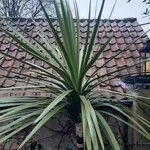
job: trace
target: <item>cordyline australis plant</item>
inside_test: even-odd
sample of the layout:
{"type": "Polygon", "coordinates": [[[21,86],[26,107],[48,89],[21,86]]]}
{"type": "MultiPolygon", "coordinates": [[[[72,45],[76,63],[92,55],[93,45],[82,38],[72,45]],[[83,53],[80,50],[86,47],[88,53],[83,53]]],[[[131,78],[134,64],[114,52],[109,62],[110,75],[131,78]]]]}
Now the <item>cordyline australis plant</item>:
{"type": "MultiPolygon", "coordinates": [[[[104,114],[114,118],[133,128],[147,139],[150,139],[150,135],[146,129],[150,129],[150,123],[140,115],[131,111],[131,110],[121,103],[116,101],[115,102],[109,99],[100,98],[100,93],[105,92],[121,95],[131,98],[133,98],[133,96],[112,91],[101,89],[95,92],[92,90],[103,82],[96,75],[97,71],[122,52],[120,51],[92,74],[90,78],[85,77],[87,72],[92,66],[103,51],[111,39],[110,37],[104,45],[100,45],[95,54],[92,50],[95,44],[95,41],[104,5],[105,0],[103,0],[97,19],[95,21],[95,25],[90,38],[89,39],[90,31],[90,21],[88,23],[86,42],[84,46],[80,47],[79,40],[80,42],[79,15],[76,0],[74,0],[75,19],[74,20],[70,8],[70,6],[67,0],[53,0],[62,36],[62,39],[59,36],[42,4],[41,0],[39,1],[49,27],[53,34],[57,43],[57,46],[52,46],[42,31],[38,34],[46,45],[44,45],[30,36],[35,44],[32,44],[19,33],[12,26],[8,25],[13,31],[13,33],[6,30],[1,26],[2,30],[17,43],[15,46],[47,64],[54,70],[53,74],[47,70],[35,64],[26,61],[20,60],[8,54],[1,52],[0,53],[8,57],[10,57],[22,63],[30,66],[34,68],[33,72],[41,76],[41,85],[39,86],[13,87],[19,89],[25,88],[40,89],[45,90],[51,93],[51,97],[19,97],[0,98],[0,107],[5,106],[3,110],[0,110],[0,142],[6,141],[6,140],[27,127],[32,125],[34,127],[27,137],[24,140],[20,146],[20,148],[52,117],[57,114],[64,112],[68,114],[68,115],[77,127],[82,129],[82,134],[77,132],[77,148],[79,149],[96,150],[105,149],[104,138],[108,140],[113,150],[120,150],[120,147],[111,128],[105,119],[104,114]],[[47,82],[47,84],[42,85],[42,80],[47,82]],[[94,85],[91,83],[96,80],[98,83],[94,85]],[[81,139],[83,139],[83,143],[78,143],[81,139]],[[121,119],[123,115],[127,119],[121,119]],[[109,108],[114,111],[109,112],[109,108]]],[[[148,98],[140,97],[136,97],[134,100],[148,107],[150,103],[148,98]]],[[[91,2],[89,5],[89,20],[90,20],[91,8],[91,2]]],[[[32,74],[27,76],[28,77],[33,78],[32,74]]],[[[129,46],[123,50],[124,51],[128,49],[129,46]]],[[[24,31],[20,28],[24,33],[29,34],[24,31]]]]}

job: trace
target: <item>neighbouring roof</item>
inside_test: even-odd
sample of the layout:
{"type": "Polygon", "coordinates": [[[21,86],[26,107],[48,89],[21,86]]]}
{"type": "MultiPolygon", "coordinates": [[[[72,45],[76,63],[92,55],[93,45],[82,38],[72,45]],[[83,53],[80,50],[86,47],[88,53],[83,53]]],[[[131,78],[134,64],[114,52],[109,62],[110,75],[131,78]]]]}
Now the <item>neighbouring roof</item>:
{"type": "MultiPolygon", "coordinates": [[[[139,38],[136,42],[130,46],[126,52],[123,52],[115,58],[104,67],[98,71],[97,76],[103,76],[103,80],[107,80],[108,78],[112,78],[112,76],[106,75],[117,70],[123,67],[133,65],[135,61],[138,61],[139,57],[139,52],[144,45],[148,39],[143,30],[135,18],[128,18],[120,20],[117,19],[113,20],[109,20],[105,19],[101,21],[99,28],[95,46],[96,48],[100,44],[104,44],[109,37],[113,36],[112,40],[98,59],[91,70],[88,70],[87,77],[91,75],[94,70],[99,67],[103,64],[110,58],[133,42],[135,39],[139,38]],[[140,39],[139,37],[142,35],[143,35],[140,39]]],[[[24,65],[19,62],[15,61],[11,58],[0,55],[0,87],[8,87],[18,85],[25,85],[35,81],[23,76],[19,76],[19,75],[12,72],[17,72],[25,74],[28,74],[30,67],[26,65],[24,65]],[[25,83],[21,83],[19,79],[24,79],[25,83]]],[[[11,39],[2,31],[0,31],[0,51],[4,51],[4,52],[23,60],[27,61],[32,62],[52,71],[46,64],[34,59],[33,57],[19,49],[16,48],[13,44],[13,42],[9,42],[11,39]]],[[[30,34],[34,38],[40,40],[38,34],[37,29],[31,19],[19,18],[21,19],[12,19],[14,22],[30,34]]],[[[114,79],[109,81],[97,88],[104,88],[111,89],[123,92],[124,90],[123,84],[118,79],[114,79]]],[[[54,45],[56,44],[54,38],[52,34],[48,29],[47,25],[43,19],[36,19],[36,22],[42,27],[40,27],[48,37],[50,42],[54,45]]],[[[84,19],[80,21],[81,40],[80,43],[83,44],[85,43],[86,34],[87,30],[87,26],[88,20],[84,19]]],[[[114,76],[118,75],[121,76],[126,74],[137,73],[139,70],[139,66],[135,65],[134,67],[120,71],[115,73],[114,76]]],[[[54,25],[58,30],[60,32],[57,21],[56,19],[52,19],[54,25]]],[[[94,25],[94,20],[91,20],[90,27],[91,32],[94,25]]],[[[25,38],[30,39],[26,34],[25,38]]],[[[17,31],[21,32],[20,30],[17,31]]],[[[37,78],[38,80],[38,75],[37,78]]]]}

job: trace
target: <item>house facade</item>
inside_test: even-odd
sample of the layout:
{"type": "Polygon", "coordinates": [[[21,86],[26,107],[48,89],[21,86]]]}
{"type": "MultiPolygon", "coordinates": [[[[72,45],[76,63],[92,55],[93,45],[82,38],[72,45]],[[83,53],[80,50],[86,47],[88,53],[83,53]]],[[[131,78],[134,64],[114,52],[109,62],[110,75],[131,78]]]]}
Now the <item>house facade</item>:
{"type": "MultiPolygon", "coordinates": [[[[105,89],[112,90],[122,93],[141,95],[141,96],[150,97],[149,90],[149,74],[147,73],[143,75],[148,79],[142,78],[143,82],[139,83],[141,80],[140,75],[150,71],[150,65],[149,61],[141,63],[147,57],[141,56],[142,51],[149,43],[149,39],[135,18],[125,18],[127,19],[101,20],[93,51],[95,51],[99,45],[103,45],[111,35],[112,39],[91,69],[87,72],[87,78],[89,78],[96,69],[102,67],[98,72],[97,75],[103,82],[102,86],[97,86],[95,90],[105,89]],[[107,60],[111,59],[111,61],[107,60]]],[[[14,89],[6,93],[3,89],[9,87],[14,87],[18,85],[38,85],[40,82],[40,76],[31,72],[33,68],[9,57],[10,56],[16,57],[19,60],[23,60],[34,63],[44,68],[53,73],[53,71],[47,64],[43,63],[15,46],[16,43],[7,35],[0,29],[0,51],[9,54],[8,58],[0,53],[0,96],[28,96],[49,95],[49,93],[41,93],[41,91],[31,91],[30,89],[26,90],[23,89],[19,91],[14,89]],[[31,74],[35,77],[31,79],[27,76],[31,74]]],[[[30,147],[35,146],[40,149],[41,145],[44,150],[48,150],[49,146],[52,150],[59,149],[63,150],[75,149],[73,139],[74,133],[71,121],[61,116],[53,118],[53,123],[49,123],[39,131],[39,134],[34,137],[27,145],[26,150],[30,147]]],[[[57,44],[52,33],[48,28],[47,23],[42,19],[36,19],[34,23],[31,19],[21,18],[17,19],[11,19],[10,23],[16,31],[22,34],[29,41],[34,44],[30,37],[32,37],[39,41],[42,40],[41,39],[38,33],[40,28],[46,37],[53,46],[57,44]],[[25,34],[22,29],[26,31],[25,34]]],[[[122,149],[127,150],[127,149],[140,150],[149,150],[150,144],[134,132],[129,129],[115,120],[109,120],[116,132],[119,141],[122,145],[122,149]]],[[[148,118],[150,111],[144,110],[142,106],[136,106],[130,99],[126,99],[126,97],[116,97],[113,95],[108,95],[112,98],[121,100],[127,102],[127,105],[136,111],[144,114],[148,118]]],[[[80,21],[80,40],[81,48],[85,43],[87,34],[88,20],[84,19],[80,21]]],[[[22,138],[30,129],[27,130],[13,138],[6,146],[8,149],[11,145],[15,149],[22,138]]],[[[6,25],[6,19],[1,19],[0,23],[6,30],[15,34],[10,27],[6,25]]],[[[58,23],[56,19],[52,19],[54,25],[61,38],[61,34],[58,23]]],[[[91,34],[95,24],[95,20],[90,20],[90,28],[91,34]]],[[[96,80],[95,82],[91,84],[96,84],[96,80]]]]}

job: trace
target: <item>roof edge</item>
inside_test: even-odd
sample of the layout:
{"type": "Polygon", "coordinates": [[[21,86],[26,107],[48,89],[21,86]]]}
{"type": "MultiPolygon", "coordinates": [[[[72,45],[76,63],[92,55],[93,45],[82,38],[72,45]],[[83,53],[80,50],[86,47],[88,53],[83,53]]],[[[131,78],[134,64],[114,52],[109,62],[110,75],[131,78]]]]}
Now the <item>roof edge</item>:
{"type": "MultiPolygon", "coordinates": [[[[126,22],[132,22],[130,23],[137,21],[137,18],[131,18],[133,17],[129,18],[117,19],[100,19],[104,22],[108,22],[106,21],[113,22],[119,22],[121,21],[126,22]]],[[[4,20],[3,19],[7,20],[11,20],[17,22],[19,20],[21,22],[28,20],[28,22],[32,22],[32,19],[31,18],[27,18],[22,17],[18,18],[0,18],[0,20],[4,20]]],[[[39,22],[45,20],[42,18],[35,18],[35,21],[39,22]]],[[[83,22],[89,19],[80,19],[81,22],[83,22]]],[[[54,21],[58,19],[57,18],[51,18],[53,22],[54,21]]],[[[91,22],[95,20],[96,19],[90,19],[91,22]]]]}

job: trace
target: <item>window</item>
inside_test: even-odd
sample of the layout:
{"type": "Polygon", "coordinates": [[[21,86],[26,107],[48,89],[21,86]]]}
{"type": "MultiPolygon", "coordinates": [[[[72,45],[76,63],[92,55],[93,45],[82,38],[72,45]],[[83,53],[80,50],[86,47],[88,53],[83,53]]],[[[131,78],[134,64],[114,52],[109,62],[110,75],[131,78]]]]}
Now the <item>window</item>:
{"type": "Polygon", "coordinates": [[[146,73],[150,74],[150,61],[149,61],[147,62],[146,63],[146,73]]]}
{"type": "Polygon", "coordinates": [[[141,49],[140,53],[141,67],[141,74],[144,75],[150,75],[150,40],[149,41],[148,40],[142,49],[141,49]],[[148,60],[149,60],[149,61],[145,61],[148,60]]]}
{"type": "Polygon", "coordinates": [[[142,73],[142,74],[149,75],[150,75],[150,61],[146,61],[148,62],[142,63],[142,71],[141,69],[142,73]]]}

